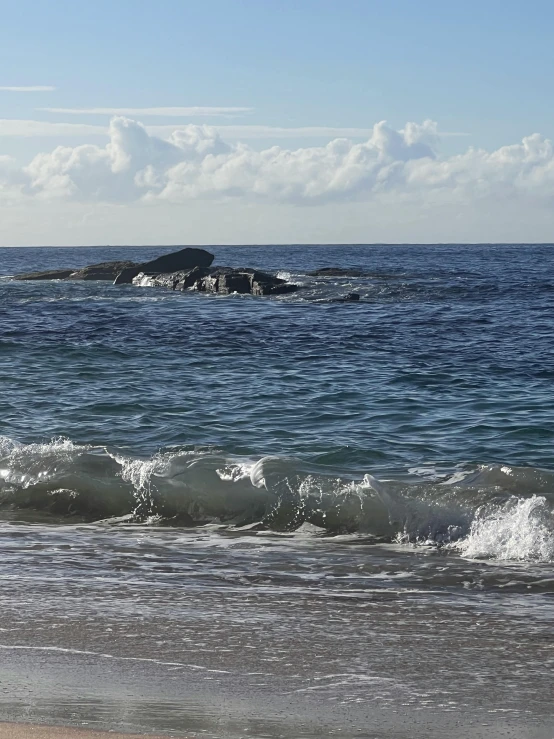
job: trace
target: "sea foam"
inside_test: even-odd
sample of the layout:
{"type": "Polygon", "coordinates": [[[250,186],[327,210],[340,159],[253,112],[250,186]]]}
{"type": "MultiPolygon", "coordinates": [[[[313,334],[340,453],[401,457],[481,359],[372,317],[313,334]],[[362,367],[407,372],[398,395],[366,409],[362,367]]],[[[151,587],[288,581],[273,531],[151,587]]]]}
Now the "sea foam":
{"type": "Polygon", "coordinates": [[[239,527],[255,525],[266,530],[295,532],[308,524],[327,534],[364,534],[379,540],[421,545],[444,546],[466,557],[505,560],[548,561],[554,559],[554,517],[552,511],[552,474],[543,470],[502,466],[478,466],[442,481],[424,476],[410,482],[391,479],[383,481],[368,473],[361,477],[294,459],[275,455],[256,458],[238,457],[215,449],[172,448],[144,458],[119,449],[75,443],[62,437],[43,444],[25,444],[0,436],[0,507],[14,511],[37,510],[61,516],[79,516],[92,521],[125,517],[126,521],[144,522],[165,520],[167,524],[195,526],[213,523],[239,527]]]}

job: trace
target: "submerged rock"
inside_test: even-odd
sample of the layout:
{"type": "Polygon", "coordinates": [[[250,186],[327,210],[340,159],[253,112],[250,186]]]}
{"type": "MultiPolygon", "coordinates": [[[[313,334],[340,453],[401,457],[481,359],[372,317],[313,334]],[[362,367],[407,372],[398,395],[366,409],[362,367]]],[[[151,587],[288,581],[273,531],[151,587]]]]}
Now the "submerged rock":
{"type": "Polygon", "coordinates": [[[129,261],[115,261],[111,262],[106,262],[90,265],[82,269],[75,271],[70,274],[68,279],[75,280],[108,280],[113,281],[122,270],[135,268],[136,263],[129,261]]]}
{"type": "Polygon", "coordinates": [[[14,280],[54,280],[67,279],[76,270],[72,269],[62,269],[41,271],[19,274],[13,277],[14,280]]]}
{"type": "Polygon", "coordinates": [[[188,270],[198,267],[209,268],[214,259],[214,255],[203,249],[187,247],[176,252],[170,253],[150,261],[122,269],[115,279],[114,284],[131,284],[134,278],[142,273],[146,275],[156,275],[164,273],[171,273],[188,270]]]}
{"type": "Polygon", "coordinates": [[[283,284],[273,284],[271,283],[254,281],[252,285],[252,295],[278,295],[287,294],[295,292],[299,289],[299,286],[295,284],[283,282],[283,284]]]}
{"type": "Polygon", "coordinates": [[[360,299],[360,293],[347,293],[345,296],[331,300],[331,302],[341,303],[350,302],[358,302],[360,299]]]}

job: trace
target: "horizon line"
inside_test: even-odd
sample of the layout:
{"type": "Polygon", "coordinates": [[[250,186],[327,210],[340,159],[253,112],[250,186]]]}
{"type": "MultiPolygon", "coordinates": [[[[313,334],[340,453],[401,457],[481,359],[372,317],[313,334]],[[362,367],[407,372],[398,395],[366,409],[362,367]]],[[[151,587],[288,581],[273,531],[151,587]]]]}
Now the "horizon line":
{"type": "Polygon", "coordinates": [[[286,242],[216,243],[200,244],[196,243],[178,244],[87,244],[67,245],[45,244],[9,245],[0,245],[0,249],[15,248],[67,249],[98,248],[195,248],[206,249],[212,247],[244,247],[248,248],[255,247],[299,247],[306,246],[321,247],[334,246],[338,247],[383,246],[510,246],[554,246],[554,241],[504,242],[463,241],[459,242],[388,242],[379,241],[375,242],[286,242]]]}

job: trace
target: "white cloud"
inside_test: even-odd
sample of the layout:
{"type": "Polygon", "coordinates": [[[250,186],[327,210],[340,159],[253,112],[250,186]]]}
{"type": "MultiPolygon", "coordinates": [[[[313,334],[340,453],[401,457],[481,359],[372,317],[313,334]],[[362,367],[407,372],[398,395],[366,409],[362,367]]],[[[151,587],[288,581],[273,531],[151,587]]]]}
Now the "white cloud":
{"type": "Polygon", "coordinates": [[[51,113],[77,115],[100,115],[115,116],[113,115],[134,116],[197,117],[222,116],[227,117],[251,113],[253,109],[249,107],[212,107],[193,106],[189,107],[148,107],[144,108],[122,107],[67,108],[39,108],[39,110],[51,113]]]}
{"type": "MultiPolygon", "coordinates": [[[[211,125],[225,138],[236,140],[282,139],[293,138],[330,139],[338,137],[357,138],[369,138],[373,129],[367,128],[315,126],[297,127],[281,127],[261,125],[220,125],[211,125]]],[[[26,119],[0,119],[0,136],[21,137],[81,137],[91,135],[109,135],[108,125],[41,121],[26,119]]],[[[190,126],[187,124],[147,125],[146,130],[152,135],[167,138],[179,130],[187,131],[190,126]]],[[[464,135],[441,132],[441,136],[464,135]]]]}
{"type": "Polygon", "coordinates": [[[522,142],[490,152],[471,148],[462,154],[445,158],[438,155],[440,138],[435,122],[408,123],[399,131],[384,122],[377,123],[364,142],[354,142],[346,138],[336,138],[325,145],[292,149],[275,146],[257,151],[243,143],[227,144],[214,127],[194,125],[181,126],[165,139],[152,135],[141,123],[117,116],[110,122],[108,143],[104,145],[59,146],[52,151],[39,154],[24,168],[0,167],[0,191],[23,200],[43,199],[92,203],[120,204],[124,203],[179,204],[226,201],[273,205],[277,204],[304,205],[359,203],[395,207],[400,214],[408,204],[418,204],[427,208],[481,202],[551,204],[554,196],[554,150],[551,142],[537,133],[525,138],[522,142]]]}
{"type": "Polygon", "coordinates": [[[57,88],[53,86],[0,86],[0,91],[11,92],[51,92],[56,90],[57,88]]]}
{"type": "Polygon", "coordinates": [[[150,135],[142,124],[119,116],[111,121],[109,143],[104,147],[89,144],[75,147],[57,147],[53,152],[37,155],[23,171],[26,181],[24,192],[41,196],[114,201],[161,199],[176,202],[192,198],[241,196],[288,202],[312,202],[331,199],[343,199],[374,188],[382,188],[387,179],[394,176],[399,163],[420,157],[434,157],[433,145],[438,141],[436,124],[428,121],[421,125],[408,124],[403,131],[395,131],[384,123],[374,126],[370,139],[362,144],[354,144],[346,139],[335,139],[325,146],[290,150],[274,147],[258,152],[242,144],[231,146],[223,142],[217,131],[211,127],[191,125],[176,131],[166,140],[150,135]]]}
{"type": "MultiPolygon", "coordinates": [[[[279,127],[275,126],[247,124],[241,125],[213,124],[212,127],[216,129],[222,137],[234,140],[275,139],[286,139],[290,138],[299,139],[304,138],[315,139],[319,138],[323,139],[342,138],[369,139],[372,134],[372,128],[316,126],[290,127],[279,127]]],[[[150,125],[146,127],[150,134],[166,137],[183,126],[177,125],[150,125]]],[[[440,137],[466,137],[470,134],[459,132],[446,132],[440,131],[440,137]]]]}
{"type": "MultiPolygon", "coordinates": [[[[371,129],[366,128],[314,126],[298,127],[283,127],[247,124],[241,125],[213,124],[212,127],[216,129],[222,137],[237,140],[299,138],[321,138],[330,139],[338,137],[367,138],[371,135],[371,129]]],[[[166,137],[175,131],[186,128],[186,125],[154,125],[146,127],[151,134],[166,137]]]]}
{"type": "MultiPolygon", "coordinates": [[[[223,138],[233,140],[296,139],[323,139],[342,138],[367,139],[371,137],[373,128],[316,126],[294,127],[280,127],[264,125],[245,125],[212,124],[212,126],[223,138]]],[[[28,138],[37,137],[64,137],[109,136],[109,125],[41,121],[26,119],[0,119],[0,136],[28,138]]],[[[176,131],[187,131],[190,124],[148,125],[144,126],[150,135],[169,138],[176,131]]],[[[440,137],[463,137],[469,134],[440,131],[440,137]]]]}

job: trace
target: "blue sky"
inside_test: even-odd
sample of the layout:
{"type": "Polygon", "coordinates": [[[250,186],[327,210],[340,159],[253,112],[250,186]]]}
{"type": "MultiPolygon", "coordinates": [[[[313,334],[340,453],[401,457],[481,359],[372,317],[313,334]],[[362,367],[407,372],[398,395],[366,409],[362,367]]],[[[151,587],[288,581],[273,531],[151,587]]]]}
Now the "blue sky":
{"type": "MultiPolygon", "coordinates": [[[[453,216],[464,222],[471,207],[472,231],[463,230],[463,240],[506,240],[505,223],[491,224],[491,217],[500,218],[507,205],[527,220],[517,220],[518,238],[550,241],[550,160],[542,142],[554,137],[551,36],[554,23],[553,2],[396,0],[204,0],[200,3],[183,0],[93,2],[21,0],[0,3],[0,166],[0,211],[6,209],[1,243],[86,243],[88,232],[76,225],[68,232],[64,219],[96,211],[106,216],[105,230],[95,228],[92,236],[113,243],[112,228],[132,242],[138,235],[131,223],[139,206],[148,209],[152,236],[170,216],[177,224],[195,222],[183,236],[196,241],[205,233],[221,236],[211,222],[223,212],[229,240],[262,240],[265,225],[286,240],[365,240],[375,233],[379,240],[432,240],[438,233],[421,222],[421,210],[437,212],[445,236],[453,216]],[[396,131],[407,140],[406,122],[436,121],[435,128],[414,134],[425,150],[412,147],[406,156],[391,144],[396,131]],[[111,148],[106,149],[108,121],[120,111],[140,129],[124,124],[111,130],[111,148]],[[198,164],[199,151],[219,158],[218,181],[206,186],[207,169],[214,176],[212,160],[198,164]],[[354,146],[370,141],[368,150],[325,149],[333,140],[344,138],[354,146]],[[252,230],[233,224],[232,209],[248,213],[252,230]],[[335,219],[347,213],[357,222],[341,235],[335,219]],[[45,228],[21,229],[31,211],[45,228]],[[373,126],[387,120],[387,144],[373,126]],[[543,138],[525,149],[520,141],[536,133],[543,138]],[[172,132],[185,127],[188,143],[171,138],[172,132]],[[75,149],[73,157],[51,154],[60,146],[75,149]],[[472,148],[488,152],[481,162],[466,153],[472,148]],[[324,225],[329,208],[335,213],[327,239],[324,225]],[[475,201],[468,200],[472,176],[479,194],[475,201]],[[236,147],[246,147],[250,153],[247,165],[236,147]],[[494,156],[503,147],[520,145],[520,149],[494,156]],[[116,166],[113,157],[114,145],[122,147],[116,166]],[[180,150],[164,150],[160,138],[180,150]],[[263,153],[280,146],[280,157],[263,153]],[[465,157],[462,175],[455,156],[465,157]],[[519,157],[519,169],[513,170],[513,157],[519,157]],[[433,172],[427,165],[427,157],[435,161],[433,172]],[[122,160],[130,172],[123,178],[122,160]],[[245,176],[255,168],[255,181],[245,176]],[[415,196],[414,183],[423,183],[415,196]]],[[[164,230],[159,240],[181,233],[164,230]]]]}

